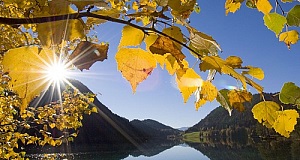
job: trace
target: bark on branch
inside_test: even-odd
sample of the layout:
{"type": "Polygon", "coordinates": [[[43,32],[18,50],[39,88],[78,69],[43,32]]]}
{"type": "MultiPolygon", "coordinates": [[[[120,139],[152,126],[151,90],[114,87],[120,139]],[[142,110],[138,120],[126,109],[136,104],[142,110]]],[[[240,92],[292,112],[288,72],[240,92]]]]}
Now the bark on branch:
{"type": "Polygon", "coordinates": [[[180,44],[192,52],[199,56],[199,58],[202,58],[202,56],[184,43],[183,43],[172,37],[154,28],[144,27],[134,24],[129,21],[124,20],[116,18],[113,18],[109,16],[100,15],[91,13],[92,12],[84,12],[80,13],[76,13],[61,15],[52,16],[44,17],[24,18],[12,18],[0,17],[0,24],[16,25],[27,24],[34,24],[52,22],[58,21],[65,20],[79,19],[85,17],[91,17],[117,23],[128,25],[141,30],[145,33],[149,31],[151,31],[167,37],[176,42],[180,44]]]}

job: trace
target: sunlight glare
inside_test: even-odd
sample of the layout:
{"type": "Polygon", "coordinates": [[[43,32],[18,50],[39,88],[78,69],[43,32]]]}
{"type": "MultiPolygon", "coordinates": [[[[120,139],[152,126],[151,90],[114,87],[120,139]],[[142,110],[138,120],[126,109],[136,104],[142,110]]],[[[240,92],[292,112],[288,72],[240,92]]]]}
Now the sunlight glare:
{"type": "Polygon", "coordinates": [[[51,81],[53,83],[57,83],[65,81],[68,76],[68,70],[67,65],[60,61],[57,62],[55,62],[51,64],[47,67],[46,73],[47,79],[51,81]]]}

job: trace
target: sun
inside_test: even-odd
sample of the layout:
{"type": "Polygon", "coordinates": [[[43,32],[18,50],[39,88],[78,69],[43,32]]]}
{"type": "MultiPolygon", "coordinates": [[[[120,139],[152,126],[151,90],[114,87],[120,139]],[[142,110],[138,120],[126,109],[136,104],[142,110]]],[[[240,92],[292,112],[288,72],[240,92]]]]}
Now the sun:
{"type": "Polygon", "coordinates": [[[66,81],[69,75],[68,67],[64,61],[63,61],[59,60],[61,61],[56,61],[48,65],[46,69],[45,73],[47,80],[48,80],[52,83],[58,83],[66,81]]]}

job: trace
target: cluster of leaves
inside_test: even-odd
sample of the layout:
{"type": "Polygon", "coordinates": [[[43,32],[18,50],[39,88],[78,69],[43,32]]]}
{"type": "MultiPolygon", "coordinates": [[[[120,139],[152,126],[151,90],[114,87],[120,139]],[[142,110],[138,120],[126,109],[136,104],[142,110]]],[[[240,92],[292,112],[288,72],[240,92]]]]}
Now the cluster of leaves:
{"type": "MultiPolygon", "coordinates": [[[[291,45],[297,43],[299,39],[299,33],[296,27],[300,27],[300,5],[298,4],[293,6],[288,12],[284,11],[284,8],[282,7],[282,3],[292,3],[292,0],[282,0],[281,3],[276,0],[274,8],[268,0],[242,0],[236,1],[230,0],[226,0],[225,8],[226,10],[226,15],[230,12],[234,13],[240,8],[242,3],[245,1],[245,5],[250,8],[255,9],[264,14],[263,19],[266,27],[270,30],[274,32],[279,41],[283,41],[287,46],[290,50],[291,45]],[[285,26],[286,31],[283,30],[285,26]]],[[[264,101],[255,105],[252,111],[255,119],[264,125],[269,128],[274,128],[276,132],[277,132],[283,136],[289,137],[291,132],[293,131],[299,117],[297,110],[293,109],[284,109],[284,107],[272,101],[264,101]]],[[[289,82],[284,84],[280,93],[279,94],[281,103],[286,104],[290,104],[294,105],[299,106],[299,102],[297,102],[299,97],[299,88],[293,82],[289,82]]]]}
{"type": "MultiPolygon", "coordinates": [[[[188,24],[188,20],[190,13],[199,9],[196,1],[186,1],[176,0],[174,1],[142,1],[139,3],[135,3],[134,12],[128,15],[135,20],[139,22],[142,17],[143,28],[141,29],[131,25],[124,26],[117,53],[115,57],[118,65],[118,69],[122,74],[130,83],[134,92],[138,84],[148,77],[154,68],[159,64],[161,68],[165,68],[170,75],[176,75],[176,81],[185,103],[194,92],[196,96],[195,108],[197,109],[208,101],[212,101],[221,95],[219,99],[223,104],[228,103],[223,96],[212,83],[215,73],[227,74],[238,80],[242,84],[244,91],[247,87],[247,83],[255,88],[260,92],[264,90],[257,84],[247,76],[253,77],[262,80],[264,77],[264,73],[260,68],[249,66],[242,66],[243,61],[239,57],[231,56],[223,60],[218,54],[221,49],[217,42],[210,36],[197,30],[188,24]],[[186,55],[181,51],[184,47],[188,49],[193,56],[200,61],[198,70],[204,72],[208,71],[209,75],[207,79],[203,81],[198,72],[193,69],[185,59],[186,55]],[[177,23],[173,24],[167,23],[169,19],[173,19],[177,23]],[[189,36],[183,34],[182,29],[188,30],[189,36]],[[160,31],[156,26],[166,26],[160,31]],[[159,20],[164,18],[166,21],[159,20]],[[242,72],[236,71],[241,69],[242,72]]],[[[227,108],[231,113],[232,105],[226,105],[227,108]]],[[[240,96],[238,93],[236,96],[240,96]]]]}
{"type": "MultiPolygon", "coordinates": [[[[37,95],[47,89],[49,85],[45,85],[41,70],[45,69],[43,65],[48,64],[57,56],[65,58],[68,63],[75,65],[79,70],[89,69],[91,65],[97,61],[102,61],[107,58],[108,43],[98,43],[94,36],[93,30],[99,25],[108,21],[123,24],[122,36],[115,57],[118,67],[124,78],[130,82],[134,93],[138,84],[145,80],[158,65],[162,68],[165,68],[170,75],[175,75],[178,87],[185,103],[195,93],[195,108],[197,109],[209,101],[217,100],[230,114],[233,109],[244,111],[243,103],[251,100],[252,96],[247,90],[247,86],[252,86],[259,93],[263,93],[263,88],[252,79],[261,80],[265,77],[262,69],[248,65],[243,65],[242,59],[236,56],[230,56],[223,59],[219,54],[221,49],[218,43],[210,36],[189,25],[189,17],[193,12],[200,13],[200,7],[195,0],[109,0],[89,1],[61,0],[52,1],[44,0],[1,0],[0,7],[0,53],[5,55],[2,62],[4,72],[8,73],[12,80],[8,83],[8,88],[13,90],[19,96],[18,104],[20,111],[25,118],[35,118],[37,123],[49,122],[44,129],[53,128],[62,129],[79,128],[81,116],[69,117],[69,121],[78,120],[71,123],[62,122],[61,118],[68,119],[65,115],[69,115],[77,112],[76,107],[84,106],[90,102],[77,103],[78,99],[72,96],[62,106],[73,106],[66,110],[62,109],[58,112],[59,107],[47,106],[31,110],[28,106],[29,102],[37,95]],[[212,84],[216,73],[229,75],[239,82],[240,89],[228,90],[219,90],[212,84]],[[194,66],[191,67],[186,59],[188,53],[182,53],[185,47],[199,64],[198,68],[194,66]],[[199,72],[207,72],[208,75],[206,79],[201,78],[199,72]],[[50,117],[55,113],[57,117],[50,117]],[[46,108],[47,112],[43,112],[46,108]]],[[[284,41],[288,47],[298,41],[299,37],[298,31],[294,30],[282,32],[284,25],[287,29],[291,26],[299,27],[299,5],[295,5],[286,16],[280,3],[276,0],[275,12],[270,13],[273,7],[268,0],[246,0],[246,5],[263,13],[266,26],[278,36],[280,41],[284,41]],[[277,13],[277,7],[282,11],[282,15],[277,13]]],[[[225,4],[226,15],[239,9],[244,0],[227,0],[225,4]]],[[[47,143],[55,145],[60,143],[41,131],[44,141],[41,145],[47,143]]],[[[288,121],[279,121],[275,124],[285,125],[288,121]]],[[[67,97],[71,94],[62,94],[67,97]]],[[[79,113],[85,113],[84,109],[79,113]]],[[[268,106],[273,104],[264,103],[268,106]]]]}
{"type": "Polygon", "coordinates": [[[83,95],[72,89],[66,89],[62,94],[62,102],[53,103],[40,107],[28,107],[22,111],[20,108],[22,101],[18,95],[10,90],[7,83],[10,79],[7,75],[3,74],[1,76],[0,99],[0,142],[1,146],[0,155],[0,159],[23,159],[25,155],[24,151],[20,150],[21,146],[33,144],[43,146],[47,144],[55,147],[73,140],[73,138],[77,136],[78,128],[82,126],[83,114],[90,114],[97,111],[97,107],[90,107],[90,103],[92,103],[94,98],[94,94],[83,95]],[[51,134],[55,129],[57,134],[51,134]]]}
{"type": "MultiPolygon", "coordinates": [[[[299,118],[299,114],[296,110],[292,109],[285,109],[284,106],[281,106],[277,103],[273,101],[264,101],[255,105],[252,110],[255,119],[256,119],[261,123],[267,127],[270,128],[274,128],[276,132],[286,137],[289,137],[291,132],[293,131],[295,126],[297,123],[297,118],[299,118]]],[[[293,83],[292,82],[288,82],[283,85],[283,86],[279,94],[279,99],[283,104],[287,104],[294,105],[298,108],[299,108],[300,102],[300,88],[293,83]]]]}
{"type": "MultiPolygon", "coordinates": [[[[277,0],[275,2],[275,7],[271,6],[273,5],[268,1],[270,0],[236,0],[238,1],[232,0],[226,0],[225,8],[226,10],[226,15],[230,12],[234,13],[235,12],[240,8],[242,3],[245,1],[245,5],[250,8],[255,9],[256,9],[264,14],[263,18],[264,22],[268,29],[274,32],[277,38],[278,36],[279,40],[279,41],[283,41],[287,46],[290,50],[291,44],[295,44],[298,42],[299,38],[299,32],[295,29],[293,29],[289,30],[289,27],[300,27],[300,5],[296,5],[287,12],[283,10],[282,4],[277,0]],[[284,26],[286,26],[286,31],[283,31],[284,26]],[[272,11],[273,9],[274,8],[274,11],[272,11]]],[[[294,1],[292,0],[281,0],[282,3],[291,3],[294,1]]]]}
{"type": "MultiPolygon", "coordinates": [[[[98,61],[103,61],[106,57],[108,45],[101,43],[99,47],[90,47],[97,45],[84,41],[88,39],[85,35],[97,25],[110,21],[125,24],[115,58],[118,65],[118,70],[122,73],[123,77],[129,81],[134,93],[137,85],[148,77],[158,64],[167,70],[170,75],[176,75],[176,81],[185,103],[194,92],[196,96],[195,108],[197,109],[208,101],[212,101],[217,98],[224,104],[227,104],[224,97],[211,82],[217,72],[221,74],[227,74],[238,80],[245,91],[248,83],[260,92],[264,90],[251,79],[248,76],[263,80],[264,74],[260,68],[249,66],[242,66],[242,60],[234,55],[223,60],[218,54],[221,49],[217,42],[210,36],[197,30],[188,24],[189,17],[192,12],[199,12],[199,7],[195,0],[177,0],[169,1],[165,0],[159,1],[146,0],[138,1],[114,0],[94,2],[95,1],[87,1],[83,2],[62,0],[58,1],[35,1],[29,0],[25,2],[20,0],[15,2],[7,1],[3,1],[2,7],[4,9],[0,16],[14,22],[11,24],[2,24],[8,28],[12,26],[30,35],[22,41],[23,45],[27,44],[37,44],[34,46],[15,48],[10,48],[6,44],[1,44],[3,51],[9,49],[6,53],[3,63],[5,71],[9,73],[13,80],[10,86],[22,97],[22,109],[25,109],[32,98],[46,88],[44,85],[31,84],[30,82],[39,82],[35,79],[41,74],[35,73],[27,74],[20,78],[19,72],[27,70],[36,70],[40,66],[33,63],[41,64],[43,61],[50,62],[46,59],[53,51],[60,56],[69,57],[70,62],[82,70],[87,69],[96,61],[97,57],[93,54],[87,55],[91,52],[96,54],[93,50],[97,50],[101,57],[98,61]],[[190,67],[188,62],[185,60],[186,56],[181,50],[186,47],[196,59],[200,60],[199,71],[208,72],[209,76],[206,80],[202,79],[197,71],[190,67]],[[26,64],[22,62],[23,56],[28,56],[32,57],[26,64]],[[181,29],[186,29],[189,35],[184,35],[181,29]],[[17,59],[21,63],[18,65],[12,65],[17,59]],[[50,16],[56,16],[52,21],[50,16]],[[29,68],[22,68],[23,64],[29,68]],[[73,49],[73,54],[69,54],[73,49]],[[41,62],[37,62],[37,57],[41,62]],[[84,49],[88,47],[93,49],[84,49]]],[[[233,108],[228,102],[227,109],[230,112],[233,108]]]]}

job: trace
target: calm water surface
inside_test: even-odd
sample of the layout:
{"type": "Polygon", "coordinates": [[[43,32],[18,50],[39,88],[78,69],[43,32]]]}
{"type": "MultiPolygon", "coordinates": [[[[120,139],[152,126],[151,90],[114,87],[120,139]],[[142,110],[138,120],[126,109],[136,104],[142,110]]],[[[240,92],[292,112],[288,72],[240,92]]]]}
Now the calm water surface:
{"type": "MultiPolygon", "coordinates": [[[[285,140],[281,141],[274,140],[270,141],[262,141],[258,142],[250,141],[242,141],[238,142],[228,141],[207,141],[199,143],[174,144],[154,144],[142,150],[126,150],[126,146],[121,150],[114,150],[114,147],[109,146],[109,149],[101,149],[91,146],[85,146],[87,147],[80,146],[81,152],[77,152],[66,154],[62,153],[48,154],[32,154],[27,156],[31,160],[40,160],[49,159],[52,157],[53,160],[210,160],[208,159],[215,160],[300,160],[300,141],[296,140],[285,140]]],[[[51,149],[49,153],[53,153],[51,149]]]]}
{"type": "Polygon", "coordinates": [[[177,145],[179,146],[175,146],[162,152],[157,155],[150,157],[142,156],[134,157],[130,155],[130,156],[124,159],[125,160],[209,160],[209,158],[200,152],[195,149],[185,145],[177,145]]]}
{"type": "Polygon", "coordinates": [[[197,150],[187,145],[182,144],[180,145],[174,146],[167,149],[148,148],[144,152],[145,155],[141,152],[138,153],[134,152],[131,154],[126,153],[126,151],[116,151],[114,152],[100,151],[84,152],[74,153],[64,154],[66,153],[33,154],[28,155],[29,160],[37,160],[52,159],[50,158],[57,160],[170,160],[204,160],[208,160],[210,159],[197,150]]]}

